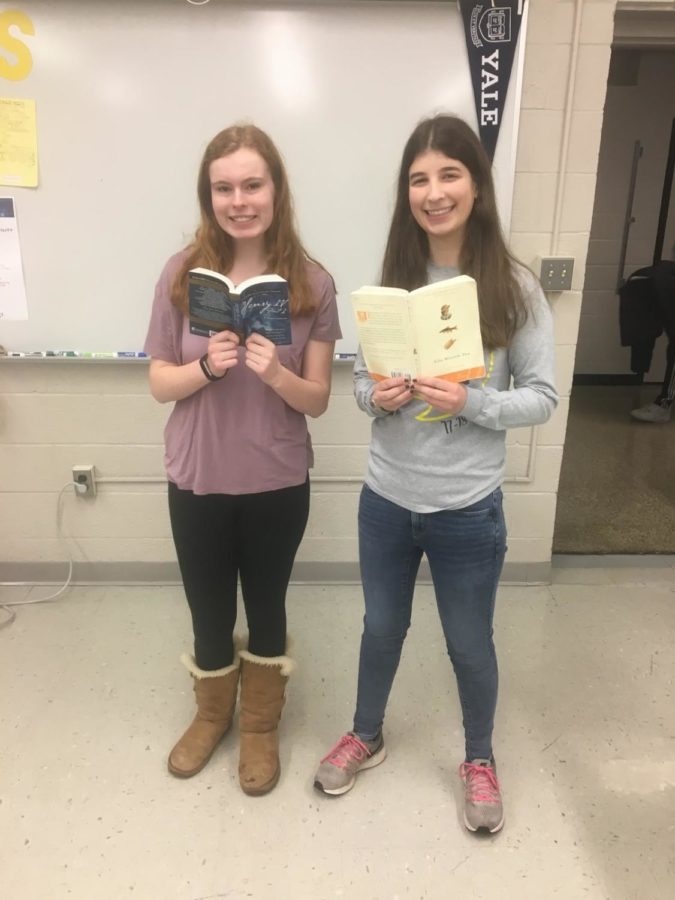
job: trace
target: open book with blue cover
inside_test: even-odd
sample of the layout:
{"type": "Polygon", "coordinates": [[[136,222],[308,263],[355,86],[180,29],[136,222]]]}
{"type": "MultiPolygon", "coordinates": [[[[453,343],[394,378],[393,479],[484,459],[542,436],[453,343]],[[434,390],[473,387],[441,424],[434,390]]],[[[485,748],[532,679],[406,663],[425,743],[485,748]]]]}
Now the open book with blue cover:
{"type": "Polygon", "coordinates": [[[238,334],[243,343],[252,333],[261,334],[277,345],[290,345],[292,339],[288,284],[280,275],[268,274],[248,279],[236,286],[228,277],[209,269],[199,267],[189,270],[188,277],[189,312],[190,333],[207,337],[228,329],[238,334]]]}

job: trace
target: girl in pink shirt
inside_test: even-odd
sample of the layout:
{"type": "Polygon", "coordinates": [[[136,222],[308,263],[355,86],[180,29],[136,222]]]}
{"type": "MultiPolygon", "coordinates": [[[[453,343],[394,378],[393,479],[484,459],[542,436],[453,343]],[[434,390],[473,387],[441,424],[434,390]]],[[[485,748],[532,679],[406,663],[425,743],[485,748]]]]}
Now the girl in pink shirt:
{"type": "Polygon", "coordinates": [[[279,152],[265,132],[251,125],[235,125],[217,134],[206,148],[199,170],[197,187],[202,219],[191,245],[168,260],[157,285],[145,349],[150,356],[150,390],[157,401],[175,403],[165,430],[165,455],[172,531],[194,631],[194,655],[182,657],[194,680],[197,709],[195,719],[170,753],[168,767],[175,776],[188,777],[200,772],[231,724],[240,680],[240,784],[247,794],[263,794],[275,787],[280,774],[277,731],[292,661],[287,654],[285,599],[295,555],[305,529],[309,506],[308,470],[314,460],[305,417],[323,414],[329,399],[334,342],[340,335],[334,286],[330,275],[306,253],[296,232],[288,180],[279,152]],[[277,273],[289,282],[292,340],[289,346],[277,346],[261,334],[252,334],[243,342],[227,329],[209,338],[190,335],[187,313],[189,269],[202,266],[227,275],[235,284],[266,273],[277,273]],[[240,580],[249,633],[246,650],[233,639],[240,580]]]}

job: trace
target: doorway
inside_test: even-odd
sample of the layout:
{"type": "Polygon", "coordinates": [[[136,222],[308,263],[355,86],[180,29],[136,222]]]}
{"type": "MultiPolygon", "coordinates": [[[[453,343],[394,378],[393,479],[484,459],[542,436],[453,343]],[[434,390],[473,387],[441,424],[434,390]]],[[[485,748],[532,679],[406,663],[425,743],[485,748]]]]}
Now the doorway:
{"type": "MultiPolygon", "coordinates": [[[[654,39],[650,40],[644,17],[633,18],[635,43],[615,32],[605,106],[572,394],[560,480],[553,544],[553,553],[608,554],[675,553],[675,409],[668,423],[656,424],[637,421],[629,413],[655,399],[665,374],[665,334],[656,342],[649,370],[643,377],[632,372],[630,348],[620,346],[617,287],[628,274],[653,262],[675,104],[675,11],[671,10],[671,39],[662,22],[654,25],[654,39]],[[642,147],[635,166],[636,145],[642,147]]],[[[663,256],[668,256],[675,243],[675,190],[668,199],[663,256]]],[[[627,24],[617,13],[617,30],[627,24]]]]}

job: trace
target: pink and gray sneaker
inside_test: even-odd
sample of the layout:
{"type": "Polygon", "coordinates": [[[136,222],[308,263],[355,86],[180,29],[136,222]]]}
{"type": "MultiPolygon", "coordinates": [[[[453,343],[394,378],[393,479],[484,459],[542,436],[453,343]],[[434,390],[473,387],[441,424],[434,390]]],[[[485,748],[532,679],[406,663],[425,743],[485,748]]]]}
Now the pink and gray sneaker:
{"type": "Polygon", "coordinates": [[[362,741],[352,732],[347,732],[321,761],[314,780],[314,786],[327,795],[342,795],[353,787],[358,772],[378,765],[387,757],[382,735],[372,741],[362,741]]]}
{"type": "Polygon", "coordinates": [[[473,832],[483,829],[493,833],[499,832],[504,823],[504,816],[499,784],[494,763],[487,759],[475,759],[470,762],[465,762],[460,765],[459,773],[465,784],[465,796],[464,821],[467,828],[473,832]]]}

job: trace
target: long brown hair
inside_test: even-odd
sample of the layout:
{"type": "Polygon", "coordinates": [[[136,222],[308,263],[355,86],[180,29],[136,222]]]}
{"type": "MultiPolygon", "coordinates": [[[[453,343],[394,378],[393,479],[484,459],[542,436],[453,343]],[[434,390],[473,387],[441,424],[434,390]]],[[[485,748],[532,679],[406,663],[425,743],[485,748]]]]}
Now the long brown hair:
{"type": "Polygon", "coordinates": [[[267,164],[274,186],[274,213],[272,222],[264,237],[269,272],[279,274],[289,282],[291,314],[295,316],[305,315],[315,310],[317,301],[312,292],[307,273],[306,261],[316,262],[306,252],[298,236],[294,220],[293,203],[286,172],[281,156],[271,139],[264,131],[251,124],[238,124],[227,128],[217,134],[206,147],[199,169],[197,189],[202,221],[188,249],[188,255],[177,273],[171,290],[171,302],[183,312],[187,313],[187,276],[190,269],[199,266],[209,268],[224,274],[230,271],[234,263],[235,245],[233,240],[218,224],[214,215],[211,197],[210,167],[211,163],[244,147],[256,151],[267,164]]]}
{"type": "Polygon", "coordinates": [[[421,121],[411,135],[404,149],[399,173],[396,202],[383,261],[382,284],[411,290],[426,284],[429,255],[428,237],[413,217],[409,201],[409,173],[414,160],[421,154],[429,150],[437,151],[464,164],[469,171],[475,184],[477,197],[467,223],[459,261],[460,272],[475,278],[478,288],[482,341],[488,349],[507,346],[515,331],[526,320],[528,311],[517,282],[514,270],[515,259],[508,250],[500,227],[490,162],[477,136],[463,120],[455,116],[439,115],[421,121]]]}

